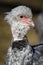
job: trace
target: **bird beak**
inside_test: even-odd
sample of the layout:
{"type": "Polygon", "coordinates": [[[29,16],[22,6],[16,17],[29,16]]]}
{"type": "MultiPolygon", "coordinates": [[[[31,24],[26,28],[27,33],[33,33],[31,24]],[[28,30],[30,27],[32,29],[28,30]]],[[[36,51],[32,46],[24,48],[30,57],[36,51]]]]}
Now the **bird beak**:
{"type": "Polygon", "coordinates": [[[35,27],[35,25],[33,21],[31,21],[30,24],[31,27],[35,27]]]}
{"type": "Polygon", "coordinates": [[[28,19],[28,23],[27,21],[28,26],[33,27],[35,27],[35,25],[32,19],[28,19]]]}
{"type": "Polygon", "coordinates": [[[29,18],[23,17],[22,19],[27,25],[31,27],[35,27],[34,23],[32,19],[33,18],[29,18]]]}

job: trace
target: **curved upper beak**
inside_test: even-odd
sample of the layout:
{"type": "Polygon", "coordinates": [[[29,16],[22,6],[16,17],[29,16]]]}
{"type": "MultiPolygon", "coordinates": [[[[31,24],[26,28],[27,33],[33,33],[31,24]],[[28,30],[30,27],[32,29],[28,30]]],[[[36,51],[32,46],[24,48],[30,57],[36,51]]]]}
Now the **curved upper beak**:
{"type": "Polygon", "coordinates": [[[30,24],[31,27],[35,27],[35,25],[33,21],[31,21],[30,24]]]}

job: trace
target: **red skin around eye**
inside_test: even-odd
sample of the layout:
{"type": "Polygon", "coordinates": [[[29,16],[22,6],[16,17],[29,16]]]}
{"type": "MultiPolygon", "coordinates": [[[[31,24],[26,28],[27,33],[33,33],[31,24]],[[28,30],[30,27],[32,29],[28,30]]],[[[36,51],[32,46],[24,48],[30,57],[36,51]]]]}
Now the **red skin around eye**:
{"type": "Polygon", "coordinates": [[[30,23],[30,18],[23,17],[22,20],[29,25],[30,23]]]}

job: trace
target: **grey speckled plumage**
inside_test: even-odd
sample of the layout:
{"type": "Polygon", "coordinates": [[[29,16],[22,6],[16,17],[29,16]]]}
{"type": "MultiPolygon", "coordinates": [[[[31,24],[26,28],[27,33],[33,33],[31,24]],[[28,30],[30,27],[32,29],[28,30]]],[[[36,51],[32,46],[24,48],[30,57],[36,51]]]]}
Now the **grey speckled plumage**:
{"type": "Polygon", "coordinates": [[[27,39],[25,36],[23,40],[18,42],[12,42],[16,44],[11,44],[11,46],[9,47],[8,52],[5,60],[5,65],[43,65],[43,44],[37,45],[36,46],[30,46],[29,43],[27,39]],[[18,43],[19,43],[19,44],[18,43]],[[22,43],[23,43],[23,44],[22,43]],[[18,44],[18,45],[17,45],[18,44]],[[21,45],[22,44],[22,45],[21,45]]]}
{"type": "Polygon", "coordinates": [[[43,65],[43,44],[39,44],[35,46],[33,46],[33,65],[43,65]]]}
{"type": "Polygon", "coordinates": [[[25,38],[21,41],[16,42],[18,41],[14,42],[13,41],[11,45],[8,50],[8,51],[5,62],[5,65],[32,65],[32,60],[33,52],[31,46],[29,45],[26,37],[23,37],[25,38]],[[17,44],[18,44],[18,45],[17,46],[17,44]]]}

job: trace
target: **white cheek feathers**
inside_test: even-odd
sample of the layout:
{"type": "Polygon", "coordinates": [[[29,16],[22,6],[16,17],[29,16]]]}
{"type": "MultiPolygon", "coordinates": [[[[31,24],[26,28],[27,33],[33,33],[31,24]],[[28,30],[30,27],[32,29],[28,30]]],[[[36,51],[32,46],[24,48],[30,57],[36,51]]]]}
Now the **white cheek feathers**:
{"type": "Polygon", "coordinates": [[[25,36],[27,32],[30,28],[28,25],[25,25],[27,24],[22,22],[22,24],[20,20],[18,23],[15,23],[14,21],[14,23],[11,27],[13,39],[16,40],[22,40],[24,36],[25,36]],[[14,24],[15,24],[15,25],[14,26],[14,24]]]}

